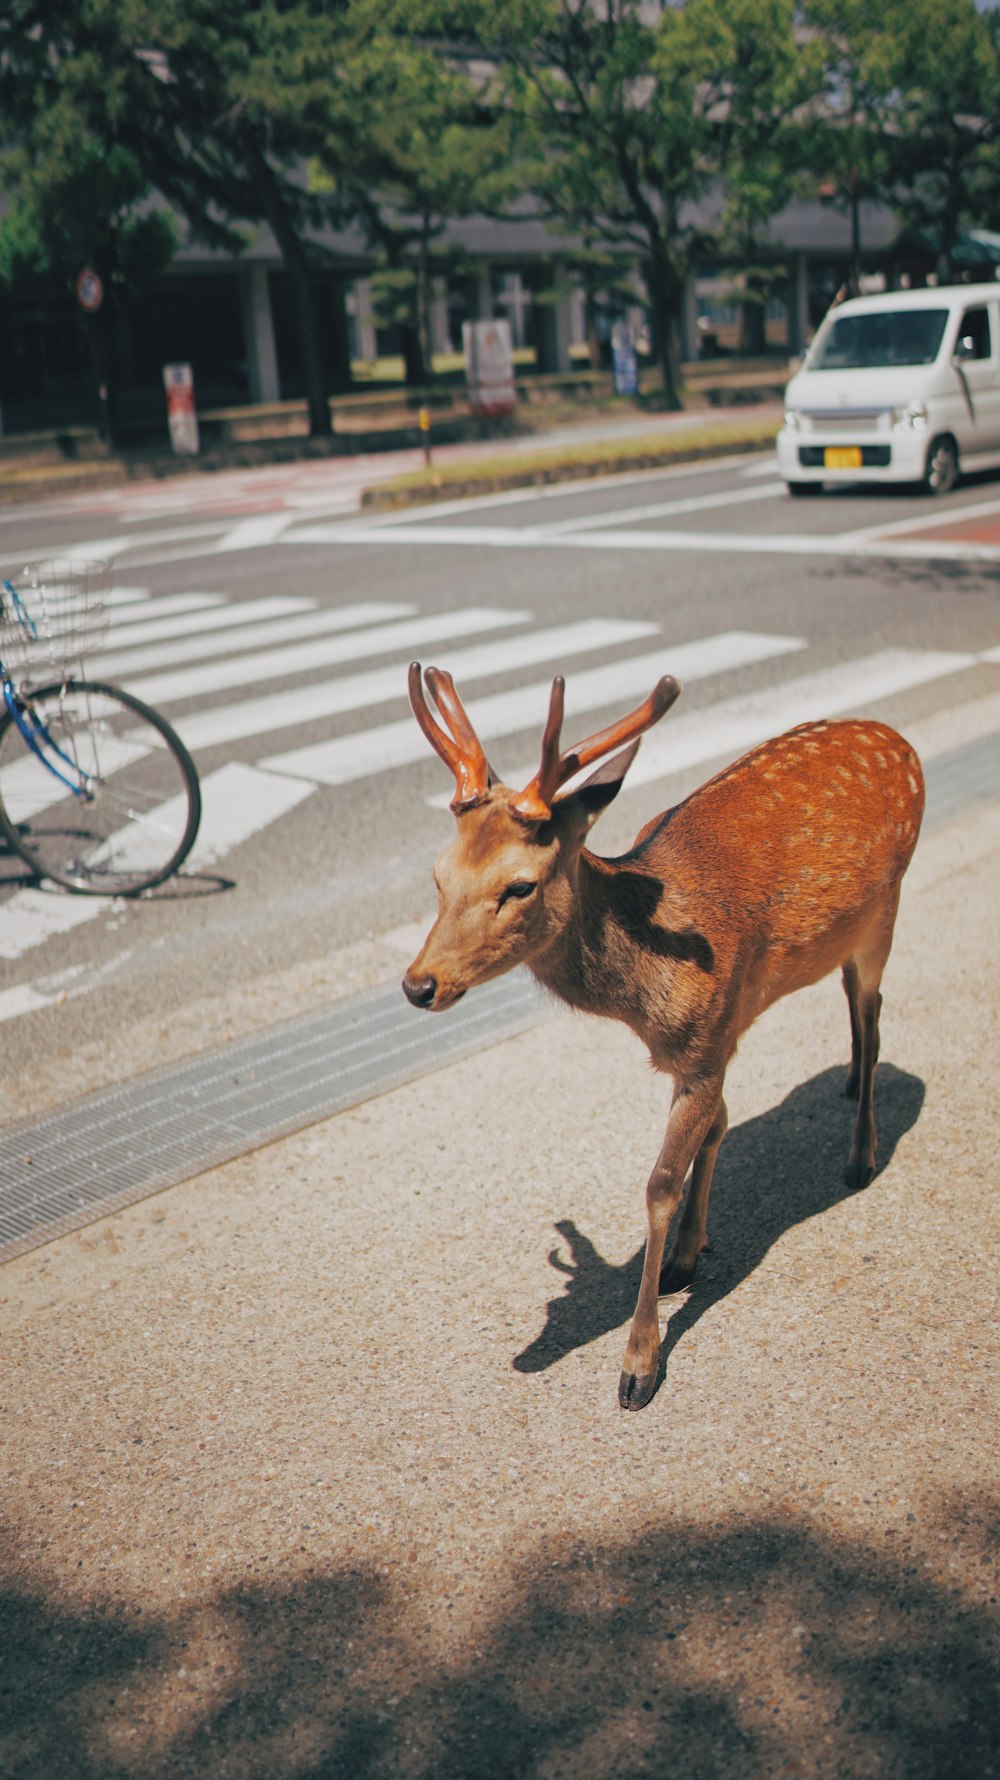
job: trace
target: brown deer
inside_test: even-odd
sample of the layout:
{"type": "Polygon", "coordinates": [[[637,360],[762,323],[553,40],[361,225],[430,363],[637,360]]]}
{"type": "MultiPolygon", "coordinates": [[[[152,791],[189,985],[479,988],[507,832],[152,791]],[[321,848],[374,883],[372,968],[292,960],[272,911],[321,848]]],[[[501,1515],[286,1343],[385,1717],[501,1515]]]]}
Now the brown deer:
{"type": "Polygon", "coordinates": [[[646,1189],[648,1229],[642,1278],[618,1389],[621,1406],[639,1410],[656,1391],[659,1360],[658,1295],[687,1286],[705,1243],[709,1195],[716,1156],[727,1127],[723,1077],[743,1032],[775,1000],[841,967],[850,1015],[852,1054],[846,1092],[858,1102],[845,1179],[851,1188],[867,1186],[875,1169],[873,1078],[879,1046],[880,981],[889,955],[902,878],[916,844],[925,798],[920,762],[907,741],[882,723],[856,720],[810,722],[762,744],[641,830],[629,852],[615,860],[597,856],[583,845],[591,825],[618,792],[644,732],[669,710],[681,688],[666,676],[639,708],[573,749],[560,753],[564,681],[554,679],[538,773],[518,792],[497,781],[447,672],[428,668],[425,678],[447,732],[428,706],[419,663],[409,670],[410,703],[425,735],[456,777],[457,837],[435,866],[440,913],[403,982],[404,993],[419,1008],[446,1010],[469,989],[520,964],[571,1007],[621,1020],[643,1039],[655,1067],[674,1077],[666,1136],[646,1189]],[[665,1242],[690,1166],[691,1184],[676,1238],[664,1263],[665,1242]],[[604,764],[575,788],[566,783],[598,760],[604,764]]]}

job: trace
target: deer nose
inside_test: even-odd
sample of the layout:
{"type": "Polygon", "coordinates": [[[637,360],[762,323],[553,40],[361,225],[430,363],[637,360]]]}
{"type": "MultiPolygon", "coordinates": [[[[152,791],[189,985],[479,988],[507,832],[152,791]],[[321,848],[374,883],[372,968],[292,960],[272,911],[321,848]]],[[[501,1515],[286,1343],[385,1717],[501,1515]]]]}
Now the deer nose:
{"type": "Polygon", "coordinates": [[[433,975],[414,979],[406,975],[402,982],[403,991],[410,1002],[416,1007],[429,1008],[435,999],[438,987],[437,980],[433,975]]]}

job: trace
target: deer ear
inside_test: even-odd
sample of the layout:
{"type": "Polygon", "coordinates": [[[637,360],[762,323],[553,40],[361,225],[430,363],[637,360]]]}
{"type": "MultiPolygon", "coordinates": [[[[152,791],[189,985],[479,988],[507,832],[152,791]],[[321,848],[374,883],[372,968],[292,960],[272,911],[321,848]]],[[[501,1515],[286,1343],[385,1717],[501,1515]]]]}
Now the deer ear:
{"type": "Polygon", "coordinates": [[[634,742],[603,762],[590,777],[574,790],[556,800],[555,811],[572,813],[582,820],[585,828],[589,828],[601,813],[616,796],[639,749],[641,738],[637,738],[634,742]]]}

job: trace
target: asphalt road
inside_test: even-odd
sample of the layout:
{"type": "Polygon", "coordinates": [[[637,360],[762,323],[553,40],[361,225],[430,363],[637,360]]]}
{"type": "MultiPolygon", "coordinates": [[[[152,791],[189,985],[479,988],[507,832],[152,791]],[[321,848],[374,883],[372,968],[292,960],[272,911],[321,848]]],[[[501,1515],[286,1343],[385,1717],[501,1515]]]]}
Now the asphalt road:
{"type": "Polygon", "coordinates": [[[504,778],[532,772],[552,673],[568,678],[566,738],[595,730],[642,697],[662,670],[684,682],[684,698],[652,737],[594,842],[619,851],[646,819],[755,740],[809,716],[853,710],[899,724],[971,704],[1000,688],[996,579],[1000,548],[1000,482],[983,479],[936,503],[910,493],[840,492],[805,502],[788,499],[768,454],[367,519],[353,509],[363,470],[347,488],[335,466],[315,465],[120,491],[2,515],[0,551],[5,572],[40,553],[110,555],[117,589],[128,589],[98,666],[165,712],[191,747],[202,775],[206,809],[197,849],[179,879],[138,902],[107,904],[32,887],[19,860],[0,858],[0,1034],[10,1113],[30,1112],[204,1044],[282,1019],[401,970],[433,905],[430,864],[450,833],[447,774],[421,738],[405,701],[406,664],[414,657],[452,668],[504,778]]]}
{"type": "MultiPolygon", "coordinates": [[[[695,1290],[661,1299],[665,1379],[642,1415],[622,1415],[614,1392],[641,1262],[642,1184],[661,1136],[667,1092],[624,1027],[555,1011],[526,1031],[22,1254],[3,1269],[0,1466],[6,1479],[0,1767],[29,1780],[499,1780],[641,1780],[682,1770],[689,1780],[983,1780],[996,1773],[995,938],[1000,812],[987,795],[927,826],[907,876],[888,976],[878,1083],[879,1173],[864,1193],[845,1189],[847,1016],[836,976],[767,1010],[726,1076],[730,1113],[695,1290]]],[[[0,916],[7,974],[0,992],[8,1107],[37,1108],[399,974],[431,900],[430,858],[450,830],[449,779],[405,710],[405,665],[414,653],[454,669],[497,764],[512,779],[533,769],[549,674],[567,673],[571,732],[590,731],[646,691],[664,660],[686,684],[594,836],[609,851],[720,760],[803,716],[859,709],[900,723],[930,765],[968,761],[1000,728],[996,584],[1000,483],[980,483],[939,504],[901,497],[788,501],[764,458],[363,525],[316,482],[201,483],[147,493],[0,525],[9,564],[41,547],[130,544],[116,562],[136,620],[108,651],[193,740],[209,800],[202,857],[171,891],[123,910],[28,891],[9,877],[0,916]],[[363,601],[412,607],[335,630],[320,628],[363,601]],[[350,659],[320,651],[369,631],[350,659]],[[295,668],[276,651],[305,643],[313,654],[295,668]],[[432,640],[393,627],[441,619],[432,640]],[[264,616],[254,601],[301,600],[264,616]]],[[[29,1196],[37,1157],[25,1145],[11,1172],[29,1196]]],[[[135,1127],[136,1153],[159,1143],[153,1122],[135,1127]]]]}

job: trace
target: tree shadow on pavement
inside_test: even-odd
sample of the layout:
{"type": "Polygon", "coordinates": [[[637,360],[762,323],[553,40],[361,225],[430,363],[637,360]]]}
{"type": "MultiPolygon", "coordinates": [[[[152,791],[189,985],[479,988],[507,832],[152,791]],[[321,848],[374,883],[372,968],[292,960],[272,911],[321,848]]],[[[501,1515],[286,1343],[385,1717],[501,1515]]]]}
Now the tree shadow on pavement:
{"type": "Polygon", "coordinates": [[[443,1600],[434,1576],[391,1579],[371,1565],[245,1585],[164,1613],[72,1608],[23,1589],[0,1595],[5,1650],[0,1765],[9,1780],[402,1780],[634,1780],[682,1771],[689,1780],[767,1780],[778,1775],[883,1780],[983,1780],[995,1771],[996,1625],[979,1566],[996,1561],[996,1543],[979,1504],[957,1497],[924,1527],[898,1507],[865,1540],[831,1536],[802,1517],[767,1516],[714,1525],[657,1515],[639,1535],[527,1550],[492,1582],[505,1606],[479,1613],[463,1631],[460,1601],[443,1600]],[[955,1546],[975,1586],[955,1585],[955,1546]],[[926,1564],[946,1528],[949,1560],[926,1564]]]}
{"type": "MultiPolygon", "coordinates": [[[[669,1353],[702,1316],[748,1277],[783,1233],[853,1196],[843,1179],[855,1106],[843,1098],[846,1070],[832,1067],[794,1089],[780,1106],[729,1130],[719,1152],[709,1212],[709,1250],[701,1256],[693,1287],[683,1298],[661,1299],[661,1305],[674,1308],[661,1350],[661,1381],[669,1353]]],[[[624,1324],[633,1314],[642,1269],[643,1247],[620,1267],[606,1261],[571,1219],[555,1225],[571,1251],[568,1261],[557,1248],[549,1254],[551,1265],[567,1279],[564,1291],[548,1303],[545,1328],[513,1361],[516,1371],[538,1372],[624,1324]]],[[[897,1143],[919,1118],[925,1090],[920,1079],[884,1063],[877,1075],[878,1175],[890,1160],[897,1143]]]]}

